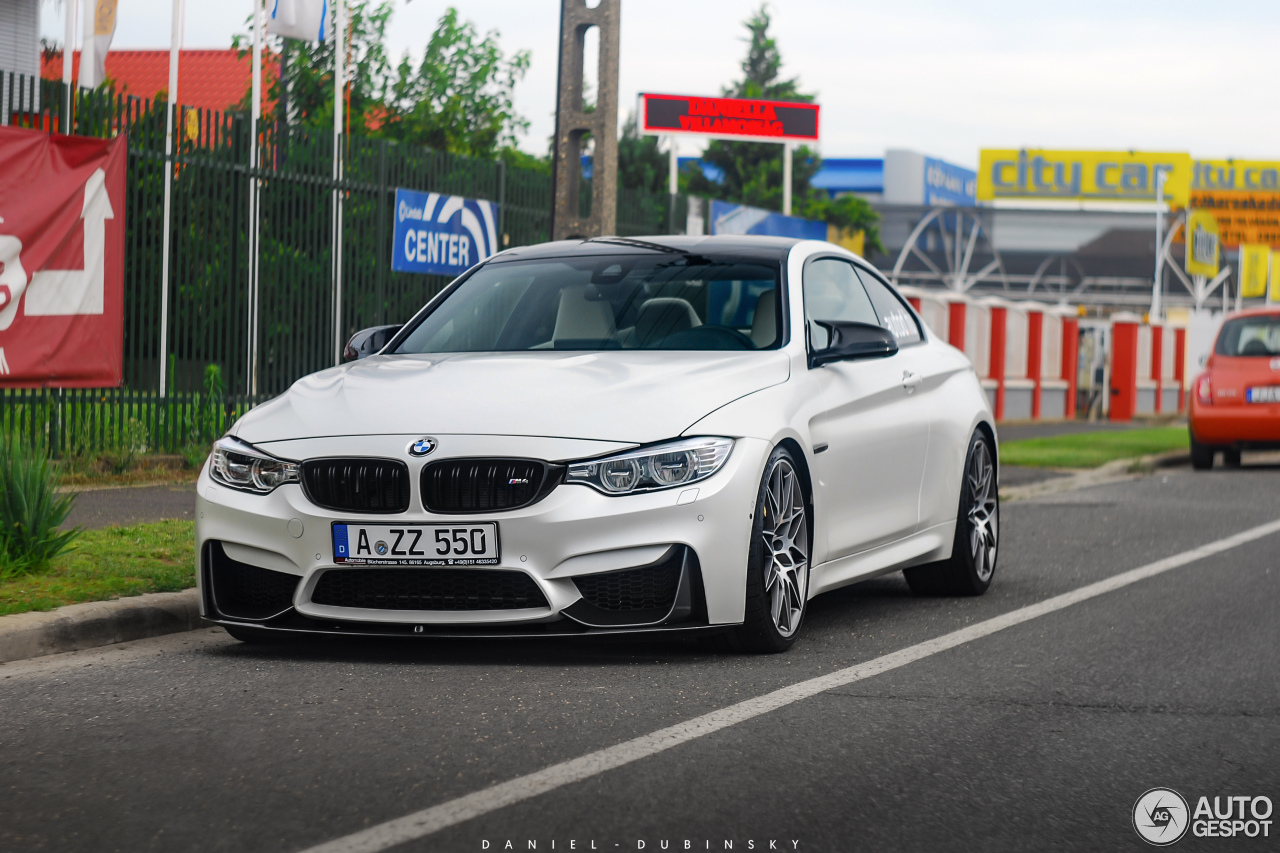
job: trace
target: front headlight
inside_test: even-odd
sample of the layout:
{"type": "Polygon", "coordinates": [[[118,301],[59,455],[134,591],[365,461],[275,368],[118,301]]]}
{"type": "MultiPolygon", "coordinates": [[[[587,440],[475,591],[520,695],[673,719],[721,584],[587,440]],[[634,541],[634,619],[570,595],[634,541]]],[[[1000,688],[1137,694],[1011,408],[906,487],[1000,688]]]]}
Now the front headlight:
{"type": "Polygon", "coordinates": [[[236,489],[261,494],[268,494],[280,485],[299,482],[297,463],[275,458],[232,436],[225,436],[215,443],[212,454],[210,472],[216,482],[236,489]]]}
{"type": "Polygon", "coordinates": [[[689,438],[639,449],[614,456],[569,464],[565,482],[588,485],[607,495],[621,495],[665,489],[685,485],[705,479],[720,469],[730,455],[734,441],[728,438],[689,438]]]}

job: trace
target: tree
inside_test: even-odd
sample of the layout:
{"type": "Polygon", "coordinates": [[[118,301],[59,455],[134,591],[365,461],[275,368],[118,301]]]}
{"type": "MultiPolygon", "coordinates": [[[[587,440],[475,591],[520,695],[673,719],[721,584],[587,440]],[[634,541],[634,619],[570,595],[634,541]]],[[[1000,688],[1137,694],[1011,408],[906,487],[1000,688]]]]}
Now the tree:
{"type": "Polygon", "coordinates": [[[618,141],[618,184],[620,188],[664,194],[668,188],[668,176],[669,162],[667,153],[658,150],[658,137],[639,135],[636,115],[632,112],[627,118],[618,141]]]}
{"type": "MultiPolygon", "coordinates": [[[[714,140],[708,144],[701,158],[724,172],[721,182],[710,181],[696,163],[691,170],[685,186],[693,194],[716,196],[732,202],[781,210],[783,163],[779,144],[714,140]]],[[[741,65],[742,78],[721,90],[726,97],[755,98],[782,101],[813,102],[815,95],[801,91],[798,78],[781,79],[782,60],[779,47],[769,31],[771,20],[767,5],[763,3],[744,24],[749,33],[747,54],[741,65]]],[[[810,182],[821,166],[821,158],[806,145],[793,151],[792,188],[793,210],[802,216],[826,221],[843,229],[865,231],[867,250],[884,251],[879,239],[878,216],[865,200],[852,196],[830,199],[826,193],[811,186],[810,182]]]]}
{"type": "MultiPolygon", "coordinates": [[[[393,70],[384,50],[385,36],[393,11],[387,0],[353,0],[350,4],[347,125],[363,135],[397,140],[476,157],[494,157],[513,147],[529,123],[514,110],[512,91],[529,66],[529,51],[518,51],[508,59],[501,50],[496,30],[480,37],[474,23],[461,20],[455,7],[446,9],[424,51],[423,59],[415,68],[407,52],[393,70]]],[[[273,116],[296,126],[328,129],[333,120],[334,43],[315,43],[284,38],[282,48],[285,77],[272,84],[268,93],[278,107],[287,102],[288,116],[273,116]]],[[[248,38],[237,35],[234,46],[244,51],[248,38]]],[[[248,109],[250,95],[247,91],[241,109],[248,109]]]]}
{"type": "Polygon", "coordinates": [[[402,59],[386,101],[387,117],[379,131],[380,135],[474,156],[492,156],[501,148],[514,147],[520,135],[527,131],[529,122],[515,112],[512,95],[515,85],[526,75],[530,60],[529,51],[518,51],[508,60],[498,44],[498,32],[492,31],[480,38],[473,22],[459,22],[457,10],[451,7],[443,14],[415,72],[407,55],[402,59]]]}
{"type": "MultiPolygon", "coordinates": [[[[269,84],[267,96],[275,105],[275,113],[269,118],[296,126],[321,129],[332,129],[334,86],[334,40],[317,43],[286,38],[281,40],[280,52],[285,75],[269,84]],[[288,116],[279,113],[286,103],[288,116]]],[[[383,48],[385,31],[392,15],[392,5],[384,0],[375,4],[372,0],[352,0],[349,4],[348,65],[348,90],[345,114],[349,127],[364,129],[378,122],[386,110],[381,105],[391,82],[390,65],[383,48]]],[[[251,40],[247,35],[237,35],[232,46],[246,53],[251,40]]],[[[248,112],[251,96],[251,87],[245,94],[238,108],[248,112]]]]}

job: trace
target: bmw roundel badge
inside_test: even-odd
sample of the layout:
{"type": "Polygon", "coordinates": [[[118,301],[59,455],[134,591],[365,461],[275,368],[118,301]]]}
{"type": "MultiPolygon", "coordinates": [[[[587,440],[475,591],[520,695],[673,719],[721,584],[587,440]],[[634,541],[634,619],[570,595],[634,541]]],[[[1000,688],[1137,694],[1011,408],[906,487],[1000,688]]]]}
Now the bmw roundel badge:
{"type": "Polygon", "coordinates": [[[431,437],[423,437],[411,444],[408,449],[409,454],[415,457],[422,457],[427,455],[434,451],[438,445],[437,440],[431,437]]]}

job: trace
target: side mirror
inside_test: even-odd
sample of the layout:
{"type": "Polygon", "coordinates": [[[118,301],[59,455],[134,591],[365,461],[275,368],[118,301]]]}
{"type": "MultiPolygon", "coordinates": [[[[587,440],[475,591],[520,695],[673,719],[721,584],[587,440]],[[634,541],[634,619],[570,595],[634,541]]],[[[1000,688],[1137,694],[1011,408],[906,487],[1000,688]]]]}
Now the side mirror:
{"type": "Polygon", "coordinates": [[[364,329],[357,332],[350,338],[343,351],[343,361],[353,361],[367,357],[380,351],[402,327],[401,325],[386,325],[364,329]]]}
{"type": "Polygon", "coordinates": [[[882,358],[896,354],[899,348],[892,332],[878,325],[848,321],[813,321],[829,332],[829,344],[824,348],[813,352],[809,358],[810,368],[836,361],[869,358],[882,358]]]}

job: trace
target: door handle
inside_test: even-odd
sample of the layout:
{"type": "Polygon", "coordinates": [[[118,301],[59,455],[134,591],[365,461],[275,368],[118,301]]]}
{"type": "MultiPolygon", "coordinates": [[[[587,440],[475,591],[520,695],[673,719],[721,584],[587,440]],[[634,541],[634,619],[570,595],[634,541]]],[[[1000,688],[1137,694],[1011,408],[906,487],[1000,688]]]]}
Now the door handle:
{"type": "Polygon", "coordinates": [[[909,371],[903,371],[902,386],[908,393],[913,392],[922,382],[922,378],[919,374],[909,371]]]}

